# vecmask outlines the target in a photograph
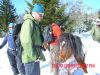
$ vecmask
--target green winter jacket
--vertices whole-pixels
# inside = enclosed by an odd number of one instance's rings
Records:
[[[97,27],[95,24],[92,29],[92,32],[91,32],[93,40],[100,42],[100,27]]]
[[[21,29],[20,36],[21,44],[23,48],[22,57],[22,61],[23,63],[27,63],[32,62],[38,59],[45,60],[45,58],[41,50],[39,49],[41,48],[33,48],[33,45],[40,45],[41,47],[42,42],[41,44],[40,30],[39,31],[40,27],[39,29],[39,24],[35,21],[31,15],[32,14],[25,14],[24,17],[24,22]]]

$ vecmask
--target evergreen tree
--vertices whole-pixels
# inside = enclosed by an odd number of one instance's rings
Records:
[[[3,20],[1,21],[0,22],[2,25],[7,27],[10,22],[14,22],[15,21],[16,13],[16,8],[15,10],[14,6],[10,0],[1,0],[0,3],[0,20]]]
[[[26,0],[27,6],[28,4],[29,12],[32,12],[33,5],[36,3],[40,3],[44,4],[45,10],[44,14],[44,18],[41,24],[44,26],[47,25],[52,24],[50,23],[61,21],[64,17],[64,12],[66,5],[67,4],[63,5],[59,0],[33,0],[32,3],[30,3]]]

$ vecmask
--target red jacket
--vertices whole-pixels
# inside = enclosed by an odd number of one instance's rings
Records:
[[[50,45],[57,45],[57,44],[59,40],[61,35],[61,31],[60,26],[55,23],[52,23],[52,28],[54,39],[55,37],[54,41],[51,42]]]

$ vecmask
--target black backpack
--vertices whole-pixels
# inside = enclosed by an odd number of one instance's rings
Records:
[[[49,25],[44,28],[43,33],[44,42],[50,43],[51,42],[55,39],[54,38],[52,30],[52,26],[50,25]]]
[[[15,26],[15,30],[14,30],[14,40],[15,40],[16,48],[20,52],[20,55],[23,50],[22,45],[21,46],[20,35],[19,35],[21,30],[22,24],[18,24]],[[40,48],[41,50],[45,51],[45,49],[42,46],[38,46],[38,45],[33,45],[33,49],[35,47],[35,48]],[[43,41],[43,36],[42,36],[42,33],[40,34],[41,39]],[[35,29],[35,26],[32,27]],[[33,24],[34,24],[34,21],[33,21]],[[39,28],[41,28],[39,27]],[[41,32],[41,31],[40,31]]]
[[[14,38],[16,46],[16,50],[19,50],[17,51],[22,52],[22,48],[19,35],[21,30],[22,24],[17,24],[15,27],[14,32],[13,36],[14,34]]]

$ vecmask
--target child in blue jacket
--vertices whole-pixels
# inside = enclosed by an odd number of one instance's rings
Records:
[[[8,43],[7,53],[10,64],[12,68],[12,70],[14,75],[18,75],[19,73],[17,66],[17,64],[20,64],[19,60],[20,61],[17,56],[16,46],[13,34],[14,32],[14,28],[15,24],[14,23],[10,23],[8,27],[9,31],[4,38],[4,39],[1,45],[0,46],[0,50],[2,48]],[[21,75],[25,75],[24,69],[22,72],[21,70]]]

